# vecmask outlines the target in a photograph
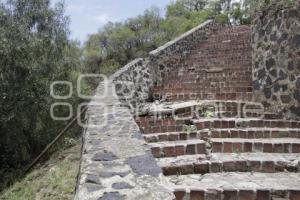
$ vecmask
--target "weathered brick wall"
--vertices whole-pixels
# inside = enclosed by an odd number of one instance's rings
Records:
[[[251,55],[251,30],[249,26],[231,27],[225,27],[211,22],[206,24],[198,31],[198,39],[190,38],[189,48],[186,48],[183,44],[182,48],[171,48],[170,52],[165,50],[158,55],[153,56],[151,60],[155,60],[156,65],[159,67],[160,76],[153,91],[157,99],[164,99],[172,101],[183,100],[199,100],[208,99],[231,100],[239,99],[240,100],[252,100]]]
[[[253,72],[254,88],[257,99],[257,101],[263,102],[270,110],[284,113],[287,118],[300,118],[300,11],[299,13],[300,7],[298,3],[291,7],[283,8],[276,3],[267,8],[254,19],[252,27],[253,64]]]
[[[187,55],[189,55],[194,45],[202,41],[206,40],[208,36],[212,30],[217,30],[220,25],[216,24],[213,20],[208,20],[203,23],[173,40],[169,42],[155,50],[150,53],[150,64],[153,68],[154,73],[156,82],[161,82],[164,77],[173,67],[173,66],[186,60]]]

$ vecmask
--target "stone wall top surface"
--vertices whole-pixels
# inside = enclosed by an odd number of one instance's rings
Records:
[[[168,48],[172,48],[172,46],[176,45],[186,39],[190,39],[188,38],[197,31],[205,27],[209,24],[213,22],[213,20],[208,20],[194,28],[178,37],[173,40],[168,42],[162,46],[154,50],[149,53],[150,55],[155,56],[168,49]]]
[[[126,200],[155,199],[159,200],[164,199],[169,200],[173,199],[173,194],[163,185],[165,185],[161,170],[157,165],[153,157],[140,132],[139,128],[135,122],[128,108],[122,107],[115,92],[115,86],[113,82],[107,81],[99,85],[95,96],[88,106],[88,110],[86,114],[87,125],[84,131],[81,164],[76,195],[75,200],[94,200],[103,199]]]

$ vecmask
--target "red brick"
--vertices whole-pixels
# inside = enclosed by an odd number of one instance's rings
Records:
[[[261,143],[254,143],[253,146],[253,151],[263,152],[263,144]]]
[[[275,171],[275,166],[273,161],[263,161],[262,164],[262,168],[263,172],[270,173],[274,173]]]
[[[223,192],[223,196],[224,196],[223,200],[238,200],[238,191],[234,190],[226,190],[226,188]]]
[[[221,172],[222,170],[222,163],[218,162],[211,162],[210,167],[210,172],[213,173]]]
[[[273,144],[271,143],[264,143],[263,146],[263,152],[268,153],[273,153]]]
[[[290,195],[290,200],[300,200],[300,190],[291,190],[289,191]]]
[[[271,137],[274,138],[279,138],[279,132],[277,131],[272,131],[271,133]]]
[[[168,136],[168,140],[171,141],[175,141],[179,140],[179,135],[175,134],[171,134]]]
[[[224,153],[232,153],[233,152],[232,147],[232,143],[228,142],[224,142],[223,146],[224,146],[223,154]]]
[[[206,144],[204,143],[202,144],[197,144],[197,154],[206,154]]]
[[[239,131],[233,130],[235,131],[231,131],[231,137],[234,138],[238,138],[239,136]]]
[[[176,156],[175,149],[175,147],[165,147],[163,148],[164,156],[167,157],[172,157]]]
[[[205,192],[202,190],[191,190],[190,199],[191,200],[205,200]]]
[[[239,153],[243,152],[243,144],[241,143],[234,143],[232,144],[233,152]]]
[[[223,130],[219,133],[221,133],[220,136],[222,138],[231,138],[232,137],[230,132],[228,131],[230,130]]]
[[[240,138],[248,138],[248,132],[246,131],[241,131],[239,132]]]
[[[255,200],[255,192],[251,190],[240,190],[239,193],[239,200]]]
[[[218,153],[216,152],[222,152],[223,144],[222,142],[213,142],[212,145],[212,152]]]
[[[261,162],[259,161],[249,161],[250,163],[249,162],[250,168],[251,170],[255,172],[260,172],[261,170]]]
[[[180,140],[187,140],[188,138],[188,134],[186,133],[180,133],[180,137],[179,135]]]
[[[175,152],[176,156],[186,155],[185,154],[185,150],[184,146],[176,146],[175,148]]]
[[[195,164],[194,167],[194,172],[197,174],[204,174],[209,173],[209,163],[197,163],[199,164]]]
[[[291,153],[292,151],[292,144],[290,144],[286,143],[285,145],[284,143],[284,153]]]
[[[167,166],[169,167],[164,167],[163,170],[163,174],[166,176],[175,175],[179,174],[180,170],[180,167],[176,166]]]
[[[206,196],[205,200],[221,200],[222,196],[222,195],[221,191],[217,190],[207,190],[206,192]]]
[[[175,132],[176,130],[176,126],[168,126],[168,132]]]
[[[274,153],[284,153],[284,145],[282,144],[274,144]]]
[[[194,174],[194,166],[191,164],[187,164],[189,165],[182,165],[180,168],[180,174],[184,174],[182,175],[189,174]]]
[[[159,140],[160,141],[168,141],[168,136],[166,135],[160,135],[158,136]]]
[[[155,148],[151,148],[151,153],[152,151],[153,156],[157,158],[161,156],[160,148],[158,147],[153,147]]]
[[[223,162],[223,171],[228,172],[232,172],[236,171],[235,162],[233,161],[227,161]]]
[[[229,122],[227,121],[221,121],[221,127],[224,128],[229,128]]]
[[[254,144],[247,142],[245,142],[244,145],[244,152],[252,152],[252,145]]]
[[[228,124],[228,128],[235,128],[236,126],[236,125],[235,121],[229,121]]]
[[[220,132],[218,131],[212,131],[212,136],[211,134],[212,138],[220,138],[221,136]]]
[[[255,132],[253,131],[248,131],[248,138],[251,139],[255,138]]]
[[[271,197],[270,192],[269,190],[268,190],[258,190],[257,193],[256,200],[270,200],[270,195]]]
[[[196,154],[196,145],[194,144],[190,144],[186,146],[186,154],[188,155],[192,155]]]
[[[215,129],[216,128],[221,128],[222,126],[222,121],[218,120],[215,120],[213,125]]]
[[[247,163],[247,161],[236,161],[236,165],[235,163],[236,167],[236,171],[242,172],[246,172],[249,171]]]
[[[196,123],[197,130],[198,129],[204,129],[205,125],[204,122],[200,122]]]
[[[300,144],[292,144],[292,153],[300,153]]]
[[[191,139],[197,139],[198,134],[195,132],[191,132],[189,135]]]
[[[173,192],[175,193],[174,194],[176,198],[176,200],[184,200],[184,197],[186,193],[185,190],[177,190]]]

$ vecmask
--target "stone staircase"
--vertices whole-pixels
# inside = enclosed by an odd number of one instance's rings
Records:
[[[232,113],[238,113],[237,106],[233,106],[235,102],[223,102],[223,113],[231,117],[218,117],[219,110],[214,110],[212,117],[205,117],[195,113],[200,111],[194,109],[196,102],[191,102],[167,104],[166,109],[161,105],[152,110],[148,116],[137,117],[136,120],[144,134],[144,138],[149,145],[154,156],[173,189],[177,199],[217,200],[238,199],[242,200],[255,199],[267,200],[276,199],[300,199],[300,154],[300,122],[280,119],[277,114],[269,113],[259,118],[253,117],[255,113],[249,109],[239,117],[232,118]],[[198,101],[202,109],[208,101],[204,102]],[[174,115],[169,114],[172,108]],[[248,114],[252,117],[244,117]],[[180,117],[185,119],[175,119]]]
[[[300,121],[285,120],[279,113],[268,112],[262,105],[253,101],[252,85],[250,31],[248,27],[243,26],[234,28],[226,28],[210,35],[206,41],[196,45],[185,61],[176,65],[171,69],[162,74],[163,80],[154,87],[154,98],[162,101],[151,104],[146,115],[138,116],[135,119],[158,164],[161,168],[168,181],[168,187],[172,188],[177,200],[285,200],[300,200]]]

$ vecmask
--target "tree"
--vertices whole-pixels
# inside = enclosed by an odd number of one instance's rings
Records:
[[[64,16],[64,6],[61,2],[52,8],[49,0],[10,0],[5,3],[0,3],[0,92],[1,96],[0,101],[0,161],[3,165],[0,167],[15,167],[21,164],[25,164],[44,147],[54,137],[58,130],[64,126],[64,122],[58,122],[51,119],[50,114],[50,107],[54,100],[50,96],[49,88],[52,82],[58,80],[63,80],[75,82],[80,66],[79,56],[80,52],[76,43],[69,42],[68,18]],[[77,104],[78,100],[73,98],[68,101],[73,104]],[[58,92],[66,94],[64,88]],[[61,109],[62,114],[68,112]]]

